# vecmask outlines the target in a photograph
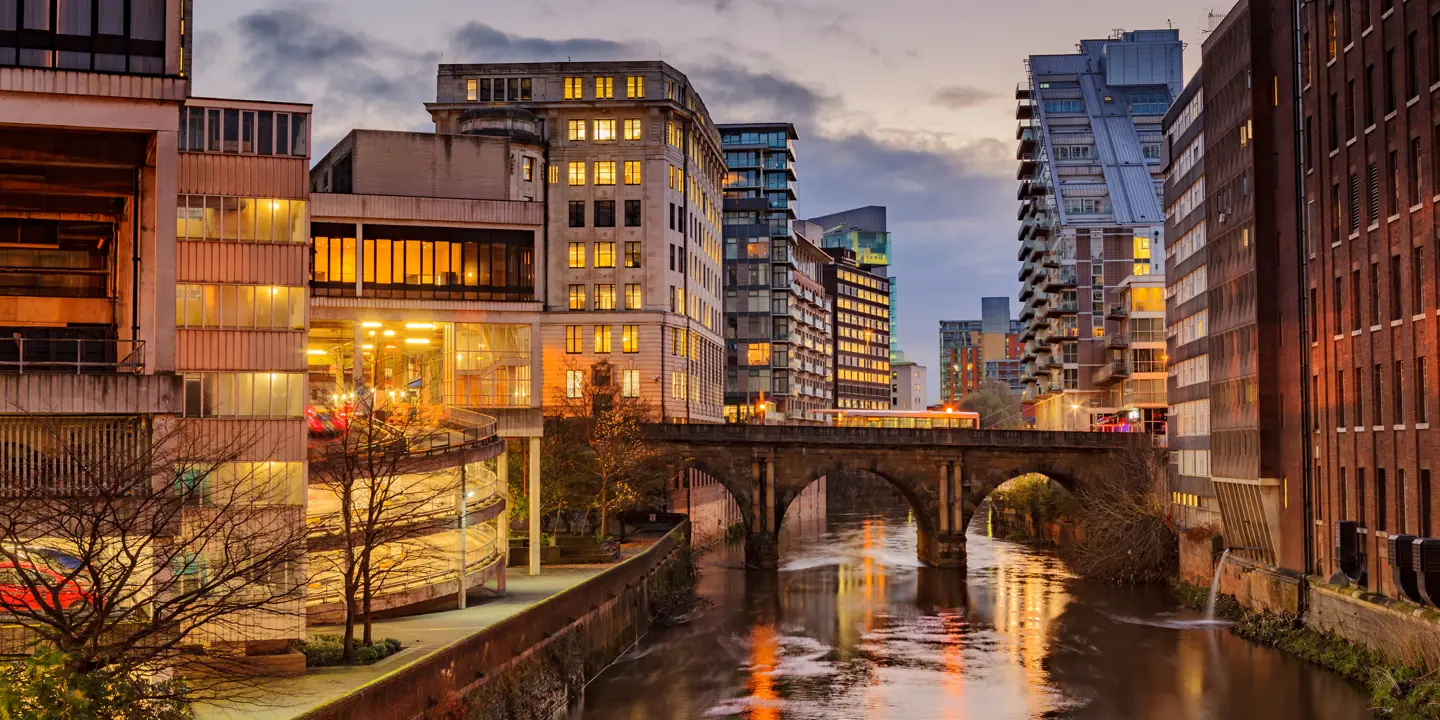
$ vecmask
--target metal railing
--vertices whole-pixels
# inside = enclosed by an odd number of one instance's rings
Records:
[[[28,338],[17,336],[9,338],[0,338],[0,374],[138,374],[144,370],[145,341],[79,338]]]

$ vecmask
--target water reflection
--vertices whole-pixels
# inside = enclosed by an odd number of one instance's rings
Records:
[[[644,718],[737,718],[775,720],[866,718],[981,720],[1023,718],[1140,718],[1285,720],[1370,717],[1361,693],[1341,680],[1217,630],[1196,629],[1163,590],[1106,587],[1080,581],[1056,558],[1012,544],[971,536],[968,575],[918,566],[913,523],[902,514],[830,518],[828,531],[797,532],[783,542],[781,573],[748,573],[740,569],[738,550],[728,547],[707,555],[700,590],[713,604],[687,625],[656,634],[590,686],[580,716],[589,720]]]

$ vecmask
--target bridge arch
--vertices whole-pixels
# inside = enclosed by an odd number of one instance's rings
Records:
[[[746,561],[749,566],[771,569],[778,567],[778,532],[786,507],[815,479],[857,469],[878,476],[900,491],[916,516],[919,560],[938,567],[965,567],[965,528],[979,503],[999,484],[1025,473],[1044,473],[1072,492],[1116,464],[1117,454],[1149,442],[1147,437],[1120,434],[1029,431],[930,430],[742,425],[653,425],[646,428],[647,435],[681,457],[686,465],[707,473],[723,485],[735,499],[745,521]]]

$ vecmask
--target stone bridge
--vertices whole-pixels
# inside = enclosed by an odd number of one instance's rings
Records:
[[[965,568],[965,529],[978,504],[998,485],[1026,473],[1042,473],[1071,491],[1114,469],[1120,455],[1132,449],[1149,447],[1149,435],[1135,434],[1006,430],[922,430],[794,426],[657,424],[646,426],[646,435],[680,458],[682,463],[715,477],[733,495],[746,521],[745,553],[749,566],[772,569],[778,566],[778,533],[787,507],[811,482],[840,471],[864,470],[888,481],[907,499],[917,521],[919,560],[937,567]]]

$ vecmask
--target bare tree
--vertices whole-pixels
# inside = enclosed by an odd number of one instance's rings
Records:
[[[312,528],[314,560],[337,579],[343,605],[343,659],[354,660],[356,624],[361,624],[361,644],[371,645],[375,600],[389,588],[421,576],[441,572],[447,551],[427,541],[426,537],[456,527],[455,520],[465,501],[460,496],[461,470],[447,453],[482,439],[473,423],[453,422],[448,416],[459,411],[448,408],[422,408],[382,399],[367,409],[362,387],[357,394],[363,406],[326,440],[316,442],[312,448],[311,484],[327,490],[335,507],[332,512],[314,514],[318,521]]]
[[[1168,519],[1164,486],[1167,470],[1166,454],[1162,448],[1138,445],[1121,453],[1111,472],[1079,487],[1076,492],[1077,514],[1084,526],[1084,540],[1075,547],[1073,562],[1078,572],[1084,576],[1120,583],[1154,582],[1173,575],[1178,562],[1178,538]]]
[[[608,532],[608,516],[617,510],[638,507],[651,490],[663,487],[667,458],[660,447],[643,436],[643,425],[657,420],[652,406],[641,395],[638,387],[626,388],[615,367],[606,361],[592,365],[588,373],[580,370],[571,363],[566,366],[566,386],[557,389],[551,411],[561,418],[553,425],[558,435],[568,435],[570,439],[561,442],[582,442],[589,450],[588,462],[577,462],[578,473],[590,472],[595,482],[593,506],[599,513],[599,530],[602,535]]]
[[[275,455],[252,436],[218,432],[204,423],[170,418],[73,419],[33,416],[24,418],[24,441],[14,442],[17,433],[7,434],[0,466],[0,571],[6,589],[0,593],[0,614],[22,626],[33,643],[64,653],[70,672],[81,675],[98,672],[163,676],[181,668],[190,679],[209,678],[206,682],[162,683],[153,687],[191,699],[224,696],[242,661],[218,652],[196,652],[201,646],[269,639],[303,625],[303,570],[306,550],[300,465],[251,461]]]
[[[979,414],[981,429],[1001,429],[1024,426],[1024,419],[1019,396],[1012,392],[1005,383],[993,379],[984,381],[981,387],[967,395],[961,404],[961,409]]]

